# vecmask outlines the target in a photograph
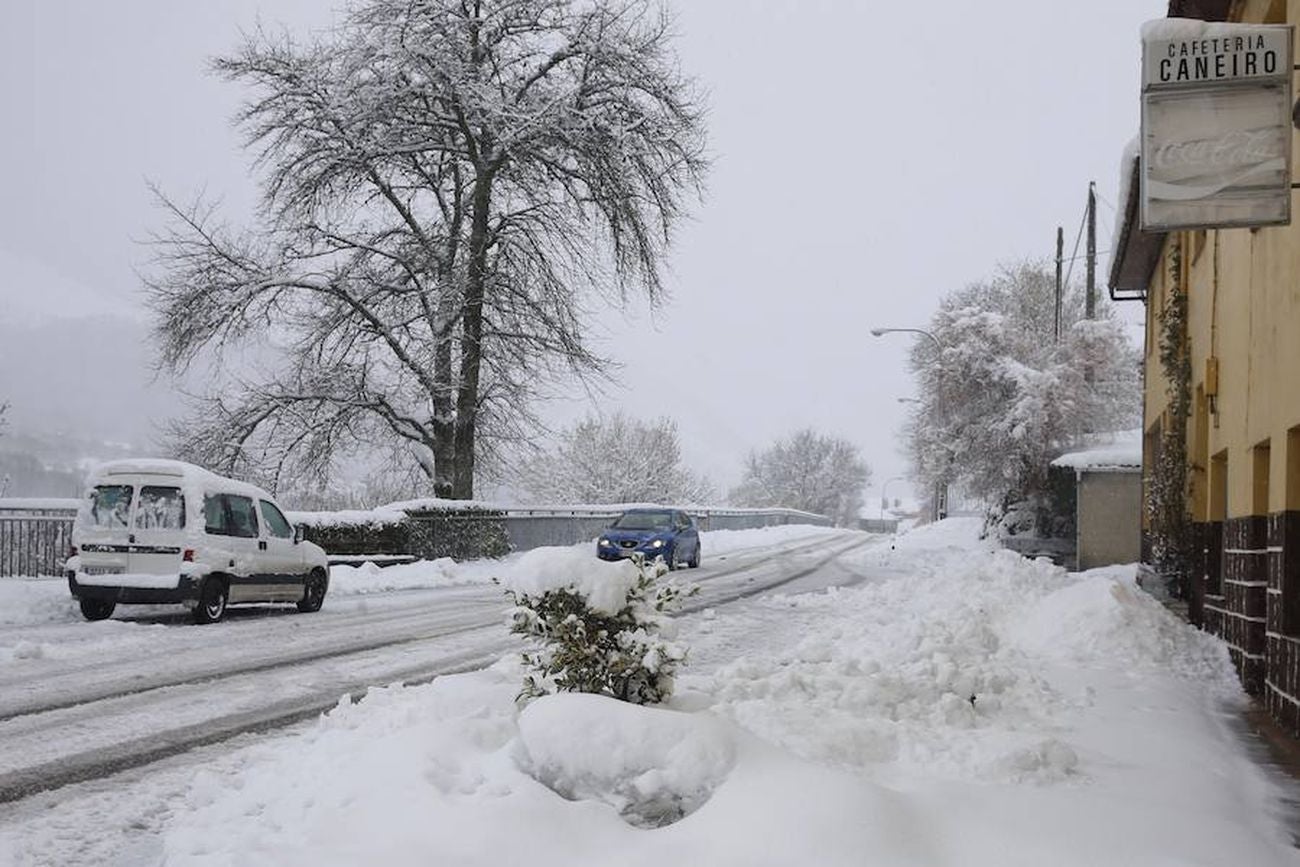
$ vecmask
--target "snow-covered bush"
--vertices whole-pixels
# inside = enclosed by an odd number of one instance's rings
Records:
[[[648,565],[639,554],[632,561],[636,573],[613,598],[599,599],[577,581],[532,594],[517,588],[506,590],[515,607],[511,612],[511,632],[529,638],[529,648],[521,655],[527,673],[520,697],[531,698],[558,692],[578,692],[602,694],[637,704],[660,703],[672,695],[674,671],[686,660],[687,647],[672,641],[674,630],[669,618],[685,598],[697,592],[699,588],[661,579],[669,573],[661,558]]]

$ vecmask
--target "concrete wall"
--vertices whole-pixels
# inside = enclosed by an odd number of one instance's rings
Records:
[[[1077,568],[1081,570],[1114,564],[1138,562],[1140,558],[1141,473],[1136,471],[1085,471],[1079,475],[1077,510]]]

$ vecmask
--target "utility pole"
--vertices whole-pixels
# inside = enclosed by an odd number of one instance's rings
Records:
[[[1063,287],[1063,228],[1058,225],[1056,244],[1056,251],[1054,327],[1054,340],[1059,343],[1061,326]]]
[[[1096,319],[1096,209],[1095,182],[1089,182],[1087,205],[1086,289],[1086,302],[1085,315],[1088,320]]]

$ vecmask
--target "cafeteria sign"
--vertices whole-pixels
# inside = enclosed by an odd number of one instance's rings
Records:
[[[1289,224],[1291,208],[1292,80],[1292,26],[1229,24],[1174,18],[1148,22],[1143,28],[1141,227],[1149,231]]]

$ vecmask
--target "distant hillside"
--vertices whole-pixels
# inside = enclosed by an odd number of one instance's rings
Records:
[[[153,381],[151,363],[153,352],[146,325],[133,319],[106,316],[93,318],[61,319],[26,325],[7,319],[0,323],[0,401],[9,401],[9,434],[28,434],[47,442],[60,439],[99,442],[118,442],[145,449],[153,442],[158,423],[172,413],[177,402],[167,383]],[[0,450],[11,447],[6,438],[0,438]]]
[[[85,438],[70,436],[43,437],[26,434],[0,436],[0,497],[79,497],[83,491],[86,474],[90,467],[105,460],[129,456],[135,452],[133,447],[123,444],[100,442]]]

